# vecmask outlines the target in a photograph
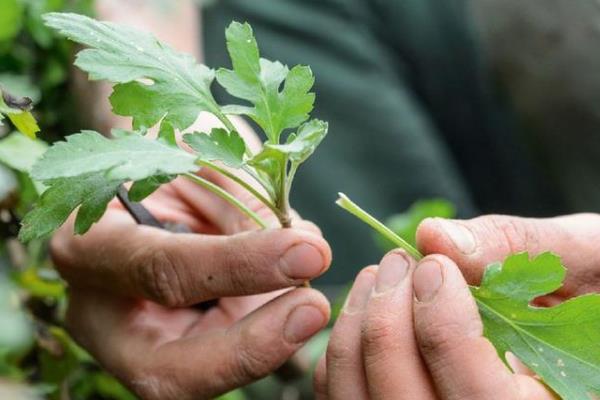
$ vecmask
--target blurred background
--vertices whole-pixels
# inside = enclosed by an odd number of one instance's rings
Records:
[[[418,223],[425,217],[472,217],[486,212],[538,216],[600,211],[600,55],[600,3],[595,0],[403,0],[198,0],[204,60],[211,68],[228,65],[223,32],[232,19],[251,22],[264,56],[290,65],[309,64],[317,77],[315,116],[330,122],[330,135],[298,176],[291,203],[303,216],[318,223],[334,250],[334,267],[316,283],[339,306],[346,286],[361,267],[377,262],[389,245],[333,205],[339,191],[345,192],[411,242]],[[106,399],[127,400],[135,398],[70,339],[63,326],[67,290],[49,261],[46,243],[38,242],[24,246],[15,239],[20,219],[43,190],[28,178],[27,171],[48,144],[82,128],[98,128],[94,97],[103,95],[101,90],[87,92],[86,98],[76,97],[83,78],[72,69],[73,46],[44,27],[40,15],[50,11],[71,11],[93,15],[101,0],[0,0],[0,87],[4,92],[31,98],[42,132],[38,141],[13,132],[9,124],[0,127],[0,399]],[[306,380],[285,386],[269,378],[252,387],[226,395],[226,399],[311,399]],[[164,16],[161,31],[177,24],[168,18],[175,2],[127,0],[139,7],[159,7]],[[310,356],[316,360],[326,342],[326,333],[309,345]],[[217,99],[226,103],[227,94],[218,92]]]

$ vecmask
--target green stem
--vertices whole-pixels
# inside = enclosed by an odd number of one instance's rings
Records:
[[[228,131],[236,131],[237,133],[237,130],[233,124],[226,115],[220,112],[214,114],[223,124]]]
[[[291,187],[297,171],[299,166],[299,163],[292,162],[289,173],[288,174],[286,182],[285,195],[288,200],[288,204],[291,191]]]
[[[278,196],[280,200],[278,206],[283,217],[279,219],[281,224],[283,228],[287,228],[291,227],[291,219],[289,216],[289,212],[290,208],[289,201],[288,180],[287,169],[288,160],[286,156],[285,162],[283,163],[284,167],[281,170],[280,185],[279,192],[279,196]]]
[[[229,193],[217,185],[209,181],[191,173],[187,173],[182,175],[191,180],[215,194],[239,209],[243,213],[254,221],[263,229],[268,227],[265,221],[253,211],[240,201]]]
[[[282,215],[280,210],[267,198],[264,196],[256,189],[242,179],[226,169],[219,166],[211,162],[200,160],[196,161],[197,165],[209,168],[227,177],[235,182],[241,186],[249,192],[260,201],[264,204],[280,219]]]
[[[399,247],[406,251],[410,255],[417,260],[421,260],[423,256],[420,252],[399,236],[378,220],[361,208],[346,196],[342,193],[339,193],[339,198],[336,202],[336,204],[373,228],[373,229]]]

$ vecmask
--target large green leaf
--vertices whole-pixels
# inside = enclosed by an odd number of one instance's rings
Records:
[[[51,147],[34,166],[31,174],[33,178],[43,182],[50,187],[43,194],[35,208],[25,217],[19,237],[24,241],[43,237],[57,229],[75,209],[79,207],[75,225],[75,233],[83,234],[103,215],[109,201],[115,196],[118,186],[127,181],[140,181],[135,192],[139,197],[151,193],[145,185],[150,181],[163,182],[165,176],[181,174],[196,171],[195,156],[181,149],[133,134],[115,139],[108,139],[94,131],[85,131],[68,137],[66,142],[58,142]]]
[[[118,186],[124,181],[107,179],[102,172],[81,176],[54,180],[40,198],[34,209],[26,215],[22,222],[22,227],[19,233],[19,239],[25,242],[45,237],[61,226],[75,209],[79,207],[75,229],[76,233],[83,234],[103,215],[109,201],[116,195]]]
[[[132,135],[115,139],[108,139],[96,132],[90,131],[85,131],[81,133],[69,136],[65,142],[58,142],[51,147],[34,166],[32,173],[33,178],[44,182],[62,178],[69,178],[99,172],[106,174],[109,179],[114,180],[136,181],[157,175],[171,175],[197,171],[195,156],[181,149],[170,146],[154,140],[150,140],[138,135]]]
[[[62,13],[50,13],[45,16],[46,23],[71,39],[91,48],[82,51],[77,55],[76,66],[89,73],[91,80],[107,80],[118,84],[111,98],[113,110],[116,114],[133,117],[135,129],[153,126],[163,119],[175,128],[182,129],[188,128],[197,118],[201,111],[208,111],[216,115],[222,114],[211,93],[210,87],[214,79],[214,72],[205,66],[198,64],[192,56],[177,52],[168,46],[160,42],[153,35],[124,26],[108,22],[100,22],[81,15]]]
[[[558,257],[550,253],[544,253],[532,259],[525,253],[507,257],[503,264],[498,263],[490,265],[487,269],[480,287],[472,289],[484,323],[486,335],[503,358],[509,350],[537,374],[565,400],[592,399],[591,394],[600,395],[600,295],[595,294],[578,297],[551,308],[541,308],[530,305],[534,299],[553,292],[561,287],[566,271]]]
[[[258,46],[250,25],[233,22],[226,30],[227,45],[233,66],[233,70],[219,69],[217,73],[217,80],[228,92],[234,96],[252,103],[253,107],[239,106],[231,106],[223,108],[226,113],[247,115],[255,121],[264,131],[271,143],[279,145],[279,138],[283,130],[297,127],[309,118],[309,114],[313,108],[315,97],[310,91],[314,83],[314,78],[309,66],[295,66],[290,70],[279,62],[273,62],[260,58]]]

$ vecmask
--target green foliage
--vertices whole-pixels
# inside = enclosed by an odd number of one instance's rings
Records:
[[[314,83],[314,78],[309,67],[303,66],[296,66],[290,70],[280,62],[273,62],[260,58],[259,49],[251,27],[248,23],[242,24],[233,22],[226,31],[227,46],[232,62],[233,70],[221,69],[217,72],[217,80],[230,94],[238,98],[249,101],[255,107],[237,106],[229,106],[224,110],[228,113],[246,115],[250,117],[262,128],[271,144],[279,144],[282,131],[289,128],[296,128],[308,119],[315,100],[315,94],[309,93]]]
[[[49,188],[41,197],[35,209],[24,218],[19,238],[25,242],[35,239],[41,238],[51,233],[61,225],[75,209],[79,207],[75,224],[75,233],[84,234],[103,214],[108,204],[116,194],[119,185],[127,181],[144,181],[156,177],[158,183],[163,175],[180,174],[196,171],[195,157],[187,152],[164,144],[159,141],[148,140],[138,135],[131,135],[116,139],[108,139],[96,132],[87,131],[67,137],[67,142],[60,142],[51,147],[35,165],[31,174],[34,179],[46,184]],[[139,185],[136,194],[140,190]]]
[[[91,173],[101,173],[111,180],[128,180],[135,181],[162,174],[181,174],[196,170],[195,159],[193,155],[182,150],[165,145],[159,141],[149,140],[137,135],[132,135],[117,139],[108,139],[97,132],[85,131],[81,133],[69,136],[65,142],[59,142],[55,144],[41,157],[32,170],[32,177],[40,181],[51,183],[54,179],[86,176]]]
[[[78,113],[73,110],[77,108],[70,96],[65,96],[71,58],[72,46],[44,25],[41,15],[48,12],[70,10],[90,14],[93,0],[0,0],[0,78],[0,88],[7,91],[17,98],[24,97],[30,98],[36,106],[35,117],[43,125],[46,138],[56,138],[78,127]],[[27,115],[23,115],[27,120],[18,122],[26,128],[32,121]],[[11,34],[5,34],[9,29]]]
[[[261,185],[268,194],[268,199],[247,183],[237,180],[276,214],[284,226],[289,224],[289,193],[297,168],[310,157],[327,133],[327,124],[317,120],[307,121],[315,96],[308,92],[315,81],[308,67],[295,67],[291,70],[279,63],[259,60],[257,43],[248,24],[233,23],[227,30],[228,46],[234,67],[233,71],[219,70],[219,82],[233,93],[255,104],[255,110],[248,114],[261,124],[268,139],[261,153],[253,156],[225,114],[232,106],[222,107],[216,103],[210,89],[216,73],[207,67],[196,63],[190,55],[182,54],[159,42],[151,35],[112,23],[96,21],[83,15],[52,13],[44,17],[48,25],[73,40],[89,47],[78,54],[76,65],[88,73],[91,79],[107,80],[116,84],[110,99],[115,113],[132,117],[134,130],[143,133],[153,126],[159,126],[159,140],[153,140],[134,133],[115,131],[116,138],[109,140],[94,132],[86,131],[69,137],[66,142],[58,142],[35,164],[31,176],[49,187],[33,211],[24,219],[20,238],[25,241],[43,237],[58,228],[75,208],[79,207],[76,223],[76,233],[84,233],[101,217],[120,183],[134,181],[130,199],[141,200],[176,176],[193,173],[201,166],[212,168],[235,179],[231,174],[214,163],[219,162],[229,167],[243,169]],[[208,133],[185,134],[184,141],[198,154],[190,154],[178,148],[174,138],[175,132],[189,128],[203,111],[212,112],[224,125]],[[230,195],[198,177],[192,177],[195,181],[239,207],[261,226],[266,226],[259,217]],[[281,143],[282,131],[298,127]]]
[[[585,295],[568,300],[557,306],[549,308],[534,307],[530,304],[537,298],[552,293],[561,287],[567,271],[556,254],[544,253],[530,260],[528,253],[510,255],[503,263],[494,263],[487,267],[480,287],[471,287],[471,291],[477,303],[484,326],[485,336],[492,342],[503,360],[507,352],[512,352],[565,400],[592,399],[592,395],[600,395],[600,314],[600,295]],[[341,193],[338,205],[372,227],[380,234],[419,260],[424,257],[416,249]]]
[[[244,141],[236,131],[229,132],[224,129],[218,128],[214,128],[210,135],[195,133],[197,134],[188,134],[184,136],[184,141],[193,149],[198,153],[200,159],[206,161],[219,161],[228,166],[234,168],[239,168],[243,166],[245,161],[244,156],[246,152],[246,146]]]
[[[558,257],[550,253],[544,253],[530,260],[527,253],[509,256],[503,263],[493,264],[487,267],[480,287],[472,289],[485,326],[485,334],[493,343],[502,357],[509,351],[514,354],[565,400],[592,399],[591,394],[600,395],[600,313],[600,295],[586,295],[571,299],[555,307],[541,308],[529,305],[535,298],[557,291],[562,285],[566,272]]]
[[[100,22],[81,15],[52,13],[44,17],[48,26],[57,30],[65,36],[90,48],[82,51],[77,55],[76,66],[87,72],[92,80],[106,80],[117,84],[111,97],[111,103],[116,114],[133,117],[134,129],[148,128],[160,123],[168,123],[176,129],[186,129],[196,120],[200,111],[207,111],[220,116],[220,109],[209,90],[214,77],[214,72],[205,66],[197,64],[192,56],[176,52],[168,46],[156,40],[153,36],[128,27],[106,22]]]
[[[17,0],[0,0],[0,10],[3,10],[0,14],[0,41],[9,40],[15,37],[21,29],[22,22],[22,12],[23,6],[21,1]]]
[[[385,221],[385,225],[391,229],[395,233],[416,248],[416,232],[420,223],[427,218],[452,218],[456,216],[456,211],[455,207],[451,202],[441,199],[430,199],[426,200],[420,200],[411,205],[405,212],[391,216]],[[385,251],[389,251],[395,247],[393,243],[380,235],[375,235],[375,239],[378,245]]]

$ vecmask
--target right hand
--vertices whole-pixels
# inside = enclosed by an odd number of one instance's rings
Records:
[[[70,294],[67,322],[70,332],[100,363],[143,399],[154,400],[207,399],[249,383],[276,370],[312,336],[325,326],[329,318],[329,305],[323,295],[312,289],[281,290],[295,287],[322,274],[331,263],[331,250],[317,227],[297,218],[292,229],[253,230],[255,226],[226,202],[188,181],[178,178],[152,195],[144,204],[161,220],[187,224],[195,234],[176,234],[136,224],[118,202],[113,202],[104,217],[84,236],[74,237],[72,222],[59,230],[52,240],[51,249],[57,268],[69,284]],[[269,214],[243,190],[221,176],[207,171],[204,176],[231,192],[264,217]],[[205,312],[187,307],[201,302],[220,298],[218,306]]]
[[[447,220],[435,218],[425,220],[419,227],[417,234],[417,245],[424,254],[443,254],[458,264],[468,283],[478,284],[487,265],[494,262],[502,261],[510,254],[527,251],[532,256],[549,251],[559,255],[568,271],[564,286],[554,293],[536,300],[536,304],[546,306],[556,305],[572,297],[600,291],[600,254],[597,247],[600,242],[600,215],[588,213],[541,219],[496,215],[487,215],[469,220]]]

